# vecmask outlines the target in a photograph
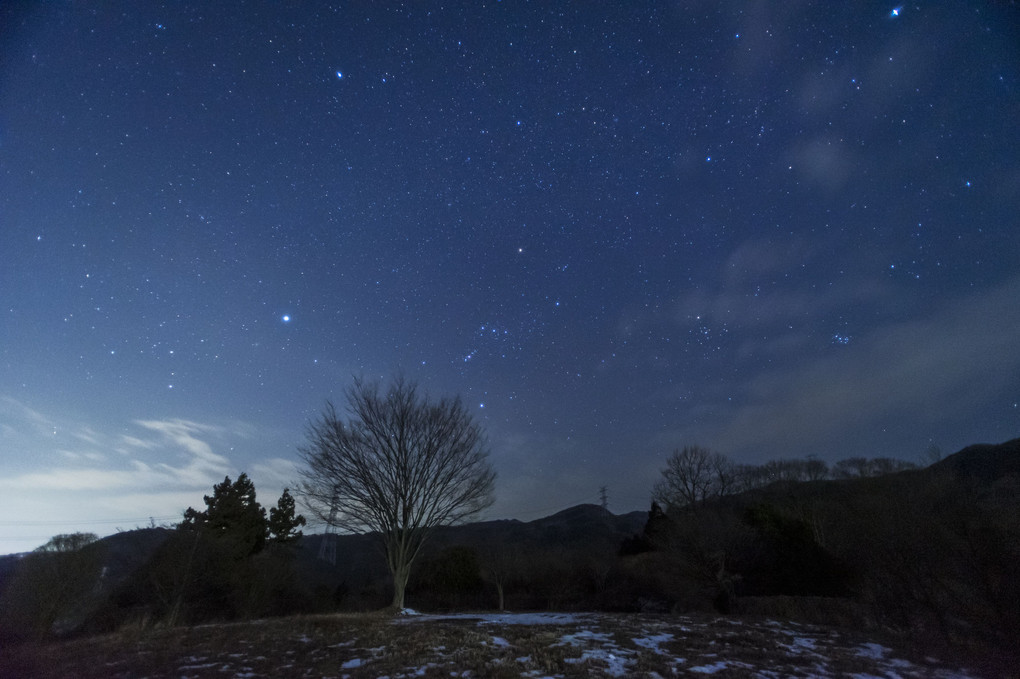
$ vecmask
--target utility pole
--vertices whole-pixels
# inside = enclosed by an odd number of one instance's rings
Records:
[[[602,508],[608,511],[608,490],[607,486],[600,486],[600,503]]]

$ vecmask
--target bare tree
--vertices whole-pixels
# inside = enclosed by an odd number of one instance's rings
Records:
[[[840,479],[873,477],[881,476],[916,468],[916,464],[907,461],[889,458],[871,458],[855,457],[841,460],[832,467],[832,477]]]
[[[686,446],[681,450],[675,450],[667,460],[667,466],[662,472],[662,477],[656,484],[653,490],[653,500],[669,510],[684,507],[692,508],[710,498],[719,496],[733,491],[736,487],[736,475],[734,466],[725,456],[698,446]]]
[[[831,470],[833,477],[839,479],[862,478],[872,476],[869,460],[863,457],[853,457],[841,460],[835,463]]]
[[[829,466],[825,461],[817,459],[815,456],[809,454],[805,467],[806,480],[813,481],[826,480],[829,476]]]
[[[310,512],[325,522],[332,516],[335,526],[351,532],[378,532],[383,540],[387,563],[394,580],[393,607],[402,608],[411,566],[430,534],[439,526],[461,522],[492,504],[495,474],[490,465],[482,431],[458,399],[442,399],[437,402],[419,394],[416,385],[398,377],[383,395],[377,386],[358,379],[347,392],[349,420],[345,422],[329,402],[321,416],[308,427],[307,443],[298,450],[307,467],[303,470],[299,493]]]
[[[491,582],[496,588],[498,600],[498,610],[505,611],[505,590],[508,585],[521,578],[521,574],[524,570],[524,558],[519,545],[511,545],[504,542],[498,542],[487,546],[480,554],[482,574],[483,578]]]

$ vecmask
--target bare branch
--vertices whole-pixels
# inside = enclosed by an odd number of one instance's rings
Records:
[[[320,417],[309,425],[305,443],[298,452],[306,464],[298,491],[312,515],[350,532],[378,532],[384,541],[388,565],[395,579],[394,606],[403,606],[403,593],[411,565],[428,536],[436,527],[462,522],[492,504],[495,474],[489,464],[484,436],[459,399],[433,400],[419,394],[416,385],[398,377],[383,395],[377,386],[357,379],[347,393],[347,420],[341,419],[332,403],[328,403]]]

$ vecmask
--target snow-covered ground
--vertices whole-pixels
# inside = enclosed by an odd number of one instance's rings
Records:
[[[598,675],[621,677],[636,675],[656,677],[664,673],[642,667],[649,653],[658,656],[658,665],[665,665],[667,675],[718,674],[774,678],[790,676],[871,678],[928,677],[959,679],[976,676],[964,670],[944,667],[932,657],[919,664],[898,657],[888,648],[873,642],[856,642],[844,638],[836,631],[818,627],[773,621],[757,623],[718,618],[699,621],[686,617],[648,618],[600,614],[554,613],[502,613],[426,615],[409,611],[395,622],[401,624],[422,624],[448,622],[473,622],[483,631],[492,626],[552,626],[560,628],[559,635],[549,648],[568,647],[573,651],[563,658],[565,664],[583,666]],[[521,677],[566,676],[527,668],[531,656],[517,656],[514,660],[520,665]],[[514,644],[501,636],[493,636],[489,642],[499,647],[512,648]],[[758,662],[749,661],[748,646],[757,646],[764,657]]]
[[[41,659],[16,658],[35,671],[10,676],[106,678],[172,676],[186,679],[205,677],[346,677],[350,679],[385,677],[650,677],[703,676],[777,679],[784,677],[920,678],[965,679],[979,674],[933,658],[934,651],[915,656],[894,650],[863,634],[789,622],[744,620],[718,617],[576,613],[497,613],[425,615],[406,610],[403,615],[323,615],[187,628],[159,629],[135,634],[90,638],[47,646]]]

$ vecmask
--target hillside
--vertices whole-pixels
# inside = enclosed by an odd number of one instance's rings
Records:
[[[666,613],[718,613],[887,630],[958,645],[1009,653],[1011,639],[1020,638],[1020,495],[1018,491],[1020,439],[1001,444],[970,446],[931,466],[873,477],[781,482],[665,512],[615,515],[595,505],[580,505],[534,521],[496,520],[438,529],[416,560],[407,589],[407,605],[427,612],[492,609]],[[0,601],[5,613],[0,635],[23,637],[35,624],[36,633],[102,632],[130,624],[183,624],[287,615],[378,610],[391,602],[390,578],[377,535],[306,535],[296,546],[272,548],[233,562],[216,539],[199,539],[197,533],[147,528],[113,535],[83,549],[76,577],[56,577],[53,557],[36,555],[0,559]],[[319,557],[326,539],[336,541],[333,563]]]
[[[855,625],[862,621],[960,643],[1009,649],[1020,636],[1020,492],[1020,438],[1000,444],[970,446],[927,468],[872,477],[802,482],[780,482],[744,493],[722,497],[682,511],[659,515],[649,523],[648,553],[638,555],[646,572],[670,574],[652,582],[671,606],[690,607],[710,599],[717,610],[816,620],[842,619]]]
[[[483,562],[501,550],[510,549],[538,561],[538,555],[570,553],[574,559],[586,559],[616,553],[622,541],[642,531],[647,518],[645,511],[615,515],[597,505],[582,504],[533,521],[503,520],[479,522],[438,529],[426,545],[419,561],[423,564],[453,546],[466,547],[475,551]],[[362,593],[368,598],[357,605],[371,608],[371,597],[382,588],[387,579],[385,562],[376,535],[336,535],[336,565],[332,566],[318,559],[321,543],[327,537],[319,534],[304,537],[299,560],[302,575],[322,586],[336,587],[340,583],[350,597],[359,598]]]
[[[929,467],[929,471],[941,473],[948,472],[959,478],[966,478],[991,486],[1020,478],[1020,437],[1001,444],[978,444],[969,446],[954,454],[948,456]]]
[[[480,567],[496,552],[511,551],[538,563],[540,554],[557,554],[558,558],[585,559],[615,553],[621,541],[642,530],[647,514],[638,512],[618,516],[596,505],[580,505],[534,521],[502,520],[479,522],[438,529],[417,560],[418,571],[443,551],[455,546],[468,548],[478,555]],[[319,602],[316,607],[333,604],[356,610],[379,608],[385,605],[389,576],[377,536],[373,534],[331,536],[336,542],[336,561],[334,565],[319,558],[323,534],[304,536],[294,555],[290,578],[295,589],[308,593]],[[122,532],[103,538],[88,548],[98,560],[97,572],[102,574],[94,590],[119,602],[115,606],[137,607],[146,597],[140,594],[159,573],[167,569],[179,572],[187,567],[189,561],[168,541],[175,532],[164,528],[147,528]],[[62,624],[74,627],[84,624],[88,617],[105,606],[100,618],[117,617],[102,600],[102,596],[96,596],[85,606],[76,608],[74,615]],[[12,581],[26,555],[0,556],[0,600]],[[486,606],[491,605],[487,594],[483,599]]]

